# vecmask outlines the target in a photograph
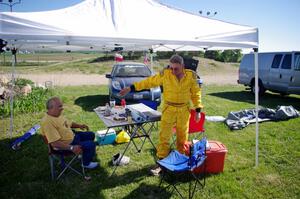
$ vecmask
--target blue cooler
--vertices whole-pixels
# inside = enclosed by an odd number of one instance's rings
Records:
[[[116,138],[116,134],[115,130],[111,128],[112,129],[109,129],[108,133],[106,128],[106,130],[101,130],[96,132],[96,138],[99,145],[103,145],[112,144],[114,143]],[[107,134],[105,133],[107,132]]]
[[[153,110],[157,110],[158,104],[156,101],[146,100],[140,100],[137,102],[142,103],[147,106],[153,109]]]

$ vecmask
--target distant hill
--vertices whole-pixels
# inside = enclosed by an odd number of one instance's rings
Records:
[[[97,54],[73,53],[45,53],[41,54],[21,54],[17,56],[18,62],[16,66],[16,73],[49,73],[65,73],[88,74],[104,74],[110,72],[114,61],[109,61],[93,62],[96,58],[104,55],[101,53]],[[226,73],[237,73],[238,64],[224,63],[209,59],[196,57],[199,61],[198,69],[198,73],[201,75],[219,74]],[[11,73],[11,58],[8,54],[4,56],[0,56],[0,73]],[[154,71],[160,71],[169,64],[169,59],[162,59],[154,61],[153,66]],[[131,61],[143,62],[143,58]],[[5,67],[4,64],[4,58],[5,60]]]

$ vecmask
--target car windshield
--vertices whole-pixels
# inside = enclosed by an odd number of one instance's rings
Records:
[[[149,69],[145,66],[141,65],[119,65],[119,66],[115,68],[114,75],[116,77],[147,77],[151,75],[151,73]]]

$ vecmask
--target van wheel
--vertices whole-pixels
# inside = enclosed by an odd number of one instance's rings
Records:
[[[263,95],[264,94],[266,90],[260,80],[258,86],[259,92],[258,90],[259,95]],[[255,81],[252,81],[251,86],[251,92],[254,96],[255,94]]]

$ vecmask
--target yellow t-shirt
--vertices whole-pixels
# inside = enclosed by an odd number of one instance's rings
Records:
[[[62,141],[66,141],[67,143],[71,143],[74,137],[73,131],[71,129],[72,122],[68,120],[64,117],[63,116],[55,117],[46,114],[43,118],[41,122],[41,130],[42,134],[46,136],[49,143],[51,143],[59,140]]]

